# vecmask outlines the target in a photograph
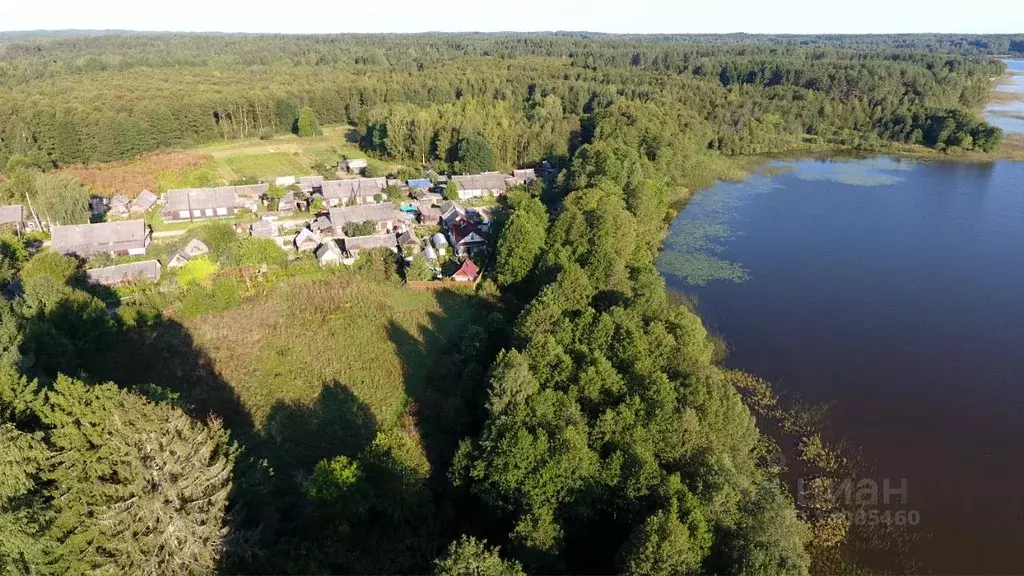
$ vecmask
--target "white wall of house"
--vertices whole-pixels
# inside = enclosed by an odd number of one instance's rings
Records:
[[[133,248],[128,250],[128,254],[132,256],[143,255],[146,253],[146,247],[143,247],[139,248]]]

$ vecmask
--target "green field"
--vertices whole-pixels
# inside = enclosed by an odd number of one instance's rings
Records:
[[[198,355],[207,360],[247,418],[270,460],[285,474],[312,466],[319,459],[360,449],[375,432],[396,428],[417,402],[422,403],[443,348],[463,334],[466,327],[478,324],[490,304],[484,298],[461,291],[412,291],[396,284],[374,282],[355,274],[341,274],[325,280],[296,279],[270,286],[263,296],[248,300],[236,308],[183,321]]]
[[[312,166],[316,164],[335,166],[341,157],[359,158],[367,157],[352,140],[356,137],[352,127],[345,125],[332,125],[323,128],[324,134],[320,136],[300,138],[294,135],[283,135],[268,139],[251,139],[222,142],[193,149],[194,152],[208,155],[212,158],[211,163],[220,179],[230,181],[245,177],[267,180],[281,176],[313,174]]]
[[[234,156],[223,158],[223,163],[236,175],[241,178],[253,178],[265,180],[272,179],[278,176],[287,175],[306,175],[311,169],[302,163],[292,154],[284,152],[271,153]]]

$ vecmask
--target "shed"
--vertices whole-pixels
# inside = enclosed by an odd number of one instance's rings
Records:
[[[320,243],[320,237],[309,229],[303,228],[296,235],[293,240],[293,244],[298,251],[306,251],[315,250]]]
[[[261,220],[250,225],[250,234],[255,237],[272,238],[276,235],[276,229],[273,223]]]
[[[206,254],[210,251],[207,245],[197,238],[194,238],[189,241],[183,249],[183,252],[190,257],[194,257],[199,255]]]
[[[156,205],[158,198],[156,195],[147,189],[145,189],[130,203],[130,213],[144,213],[151,209]]]
[[[161,266],[157,260],[147,260],[149,261],[136,262],[95,269],[86,270],[86,277],[89,282],[105,286],[117,286],[144,281],[154,282],[158,281],[161,275]]]
[[[471,259],[467,258],[456,272],[450,277],[457,282],[470,282],[475,281],[479,273],[479,269]]]
[[[174,269],[179,268],[187,264],[191,257],[182,250],[176,250],[168,260],[166,266],[170,269]]]
[[[358,158],[350,159],[346,158],[339,161],[339,168],[350,173],[360,172],[367,167],[367,163],[366,159]]]
[[[109,203],[109,212],[119,216],[126,216],[129,212],[130,199],[123,194],[119,193],[112,197]]]
[[[321,265],[340,264],[346,258],[336,241],[332,239],[328,239],[315,249],[315,256]]]
[[[0,229],[11,228],[20,233],[24,228],[25,223],[24,216],[24,209],[22,205],[4,205],[0,207]]]

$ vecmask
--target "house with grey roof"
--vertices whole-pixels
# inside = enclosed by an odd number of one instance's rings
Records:
[[[471,198],[486,196],[498,196],[505,193],[512,179],[509,175],[497,172],[488,172],[479,174],[452,176],[451,180],[457,187],[459,198],[463,200]]]
[[[321,192],[323,183],[326,179],[321,175],[314,175],[312,176],[303,176],[299,178],[298,185],[301,190],[307,194],[311,194]]]
[[[190,261],[191,257],[182,250],[177,250],[171,255],[166,264],[168,269],[174,269],[182,267]]]
[[[328,239],[315,250],[314,254],[320,265],[333,265],[342,263],[345,259],[345,255],[335,239]]]
[[[376,223],[378,233],[392,233],[396,231],[403,231],[408,227],[409,215],[394,208],[392,204],[386,203],[333,208],[329,209],[329,217],[334,235],[340,235],[343,231],[346,224],[371,221]]]
[[[141,282],[157,282],[161,275],[161,266],[157,260],[141,261],[100,268],[85,270],[86,278],[90,283],[112,287]]]
[[[61,226],[54,226],[51,230],[51,249],[62,254],[75,254],[82,256],[106,252],[113,256],[144,255],[151,240],[151,229],[143,220],[127,220],[92,224]]]
[[[17,233],[21,233],[25,228],[25,220],[24,207],[21,205],[2,205],[0,208],[0,230],[10,229]]]
[[[272,238],[276,236],[276,226],[271,222],[263,220],[256,221],[250,225],[250,234],[255,237],[268,238]]]
[[[111,198],[108,207],[108,212],[121,217],[125,217],[129,214],[130,200],[126,195],[118,193]]]
[[[194,238],[189,241],[183,249],[183,252],[190,257],[193,257],[209,253],[207,245],[197,238]]]
[[[461,218],[466,218],[466,210],[460,205],[454,202],[448,201],[441,205],[440,210],[442,223],[446,226]]]
[[[339,169],[344,170],[350,173],[361,173],[367,166],[367,160],[363,158],[354,158],[352,159],[344,158],[339,161],[338,165]]]
[[[408,230],[398,235],[397,240],[397,244],[403,255],[409,257],[421,251],[423,247],[421,242],[411,230]]]
[[[398,247],[395,235],[391,234],[380,235],[353,237],[345,237],[340,240],[343,250],[349,258],[357,259],[361,252],[378,248],[387,248],[393,252],[398,253]]]
[[[141,214],[146,212],[155,206],[159,198],[153,193],[147,189],[145,189],[129,204],[129,211],[134,214]]]
[[[347,206],[376,203],[378,198],[387,187],[387,178],[357,178],[338,180],[327,180],[322,182],[322,196],[328,207]]]
[[[516,185],[525,185],[536,180],[537,176],[535,171],[534,168],[513,170],[513,180]]]
[[[312,221],[309,228],[315,233],[328,235],[333,234],[333,226],[328,216],[319,216]]]
[[[320,245],[321,241],[318,235],[312,231],[306,228],[302,228],[296,235],[293,240],[293,244],[298,252],[315,250]]]
[[[165,196],[165,202],[160,214],[164,221],[172,221],[223,218],[232,216],[236,214],[236,195],[232,187],[181,189],[168,190]]]
[[[297,202],[296,195],[293,191],[289,191],[282,196],[279,200],[277,210],[281,212],[294,212],[297,208]]]

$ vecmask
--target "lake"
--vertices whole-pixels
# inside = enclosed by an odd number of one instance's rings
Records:
[[[922,538],[912,544],[911,555],[922,563],[922,571],[959,574],[1024,572],[1024,163],[996,162],[989,164],[926,163],[882,158],[846,161],[805,160],[773,163],[782,174],[762,174],[697,193],[675,222],[657,263],[673,289],[697,296],[697,307],[709,328],[729,342],[728,364],[769,379],[783,397],[830,404],[826,433],[862,449],[877,467],[872,479],[898,487],[906,480],[907,504],[896,508],[918,511],[920,523],[911,530]]]
[[[996,87],[996,92],[1007,92],[1021,95],[1021,99],[1016,101],[993,103],[987,106],[985,110],[985,120],[990,123],[1001,128],[1007,133],[1024,133],[1024,60],[1003,60],[1011,74],[1010,78]]]

